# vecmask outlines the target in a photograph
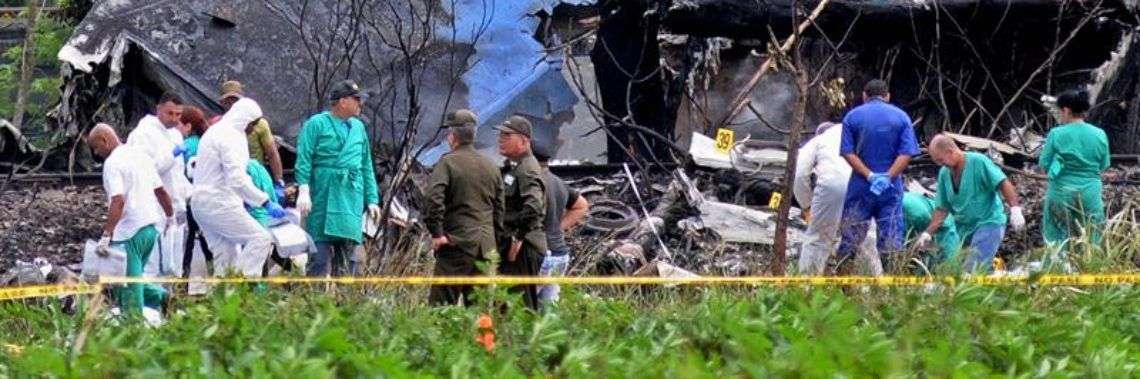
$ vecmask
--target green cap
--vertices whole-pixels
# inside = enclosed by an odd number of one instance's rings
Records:
[[[501,132],[515,133],[524,135],[530,139],[532,136],[532,127],[530,121],[523,117],[516,115],[511,117],[501,125],[498,129]]]
[[[477,117],[472,111],[465,109],[460,109],[455,111],[447,113],[443,124],[444,127],[458,126],[474,126],[478,124]]]

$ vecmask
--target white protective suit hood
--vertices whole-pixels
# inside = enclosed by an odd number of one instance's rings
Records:
[[[255,186],[247,173],[246,169],[249,159],[248,142],[245,131],[247,125],[262,116],[262,110],[253,99],[241,99],[215,124],[208,129],[202,137],[194,170],[194,178],[195,193],[202,191],[215,191],[211,196],[222,202],[229,202],[229,207],[241,200],[252,206],[260,205],[268,199],[267,195]]]
[[[215,269],[218,274],[236,270],[248,277],[260,276],[265,262],[272,250],[272,236],[242,207],[242,203],[252,207],[264,205],[269,199],[267,194],[254,185],[246,169],[250,160],[245,127],[263,115],[262,111],[256,102],[250,99],[241,99],[213,126],[208,129],[199,143],[198,160],[195,170],[195,192],[191,200],[191,209],[215,256]],[[241,246],[240,252],[235,246]]]
[[[222,117],[214,127],[229,127],[244,134],[247,126],[252,122],[262,117],[263,115],[261,108],[254,100],[247,98],[242,98],[235,103]]]

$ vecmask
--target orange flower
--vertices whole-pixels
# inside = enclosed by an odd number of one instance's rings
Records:
[[[495,336],[493,332],[488,332],[483,333],[482,335],[477,335],[475,338],[476,342],[481,345],[489,352],[493,351],[495,344]]]
[[[484,330],[493,328],[493,321],[489,315],[483,314],[478,317],[477,322],[477,327]]]

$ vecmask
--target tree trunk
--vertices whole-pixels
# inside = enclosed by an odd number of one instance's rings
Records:
[[[25,37],[21,57],[20,77],[17,96],[12,123],[18,129],[22,128],[26,109],[35,63],[35,45],[36,27],[40,10],[38,0],[29,0],[27,7],[27,21],[25,29]]]
[[[796,87],[795,91],[796,97],[792,117],[792,122],[789,135],[787,139],[787,155],[782,194],[785,198],[779,203],[777,213],[777,221],[774,244],[773,275],[785,275],[786,261],[788,220],[792,201],[794,181],[798,154],[798,149],[805,122],[808,90],[807,74],[803,67],[803,60],[798,37],[791,48],[792,59],[790,69],[794,72]],[[796,30],[794,36],[798,36],[800,31]],[[798,25],[798,16],[796,22],[792,25]],[[798,6],[798,0],[793,6]],[[808,16],[814,18],[815,14]]]

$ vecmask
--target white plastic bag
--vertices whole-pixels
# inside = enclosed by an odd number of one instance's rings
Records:
[[[83,260],[81,264],[81,275],[86,276],[124,276],[126,273],[126,252],[115,246],[111,246],[108,250],[108,257],[99,256],[96,252],[98,248],[98,242],[93,240],[86,240],[83,252]]]
[[[298,255],[310,253],[315,251],[315,245],[308,234],[299,225],[292,223],[285,223],[272,227],[270,230],[277,247],[278,254],[283,257],[290,257]]]
[[[145,276],[162,277],[179,277],[183,274],[181,264],[184,253],[184,238],[186,230],[186,225],[182,224],[175,224],[168,228],[165,233],[161,234],[152,251],[144,270]]]

